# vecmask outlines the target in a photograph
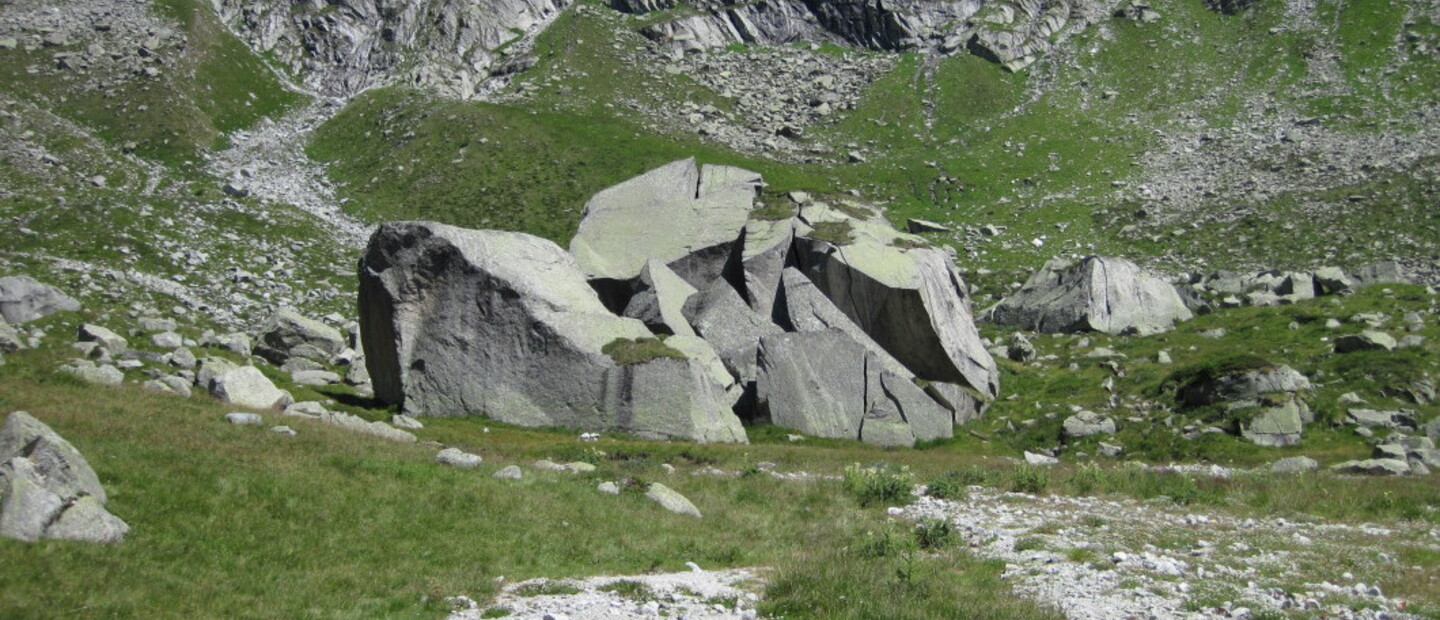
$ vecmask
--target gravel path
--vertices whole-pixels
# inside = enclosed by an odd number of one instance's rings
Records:
[[[759,598],[746,585],[760,583],[756,573],[750,570],[737,569],[721,571],[693,570],[689,572],[651,575],[594,577],[576,580],[556,580],[536,579],[509,585],[490,607],[482,607],[463,597],[451,599],[458,609],[446,620],[477,620],[489,609],[504,608],[511,612],[505,617],[520,620],[609,620],[650,619],[664,617],[694,620],[751,620],[757,617],[752,605]],[[536,594],[534,593],[575,588],[578,592],[563,594]]]
[[[1262,611],[1306,611],[1329,618],[1408,618],[1405,601],[1386,597],[1379,587],[1363,582],[1419,568],[1399,564],[1395,550],[1408,546],[1440,551],[1440,531],[1422,526],[1386,527],[1281,519],[1255,519],[1203,513],[1172,504],[1082,497],[1034,496],[972,486],[965,501],[946,501],[922,496],[910,506],[891,508],[890,515],[914,520],[939,519],[951,521],[973,553],[1006,561],[1005,576],[1020,594],[1054,606],[1073,619],[1154,618],[1246,618]]]

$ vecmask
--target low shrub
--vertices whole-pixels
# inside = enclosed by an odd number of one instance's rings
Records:
[[[954,527],[947,519],[925,519],[916,524],[914,534],[916,542],[921,549],[930,550],[944,549],[952,546],[958,541],[959,537]]]
[[[857,500],[863,508],[882,503],[891,504],[901,504],[908,503],[911,489],[914,484],[913,476],[907,467],[896,467],[885,464],[878,464],[867,466],[853,464],[845,469],[843,479],[844,489]]]

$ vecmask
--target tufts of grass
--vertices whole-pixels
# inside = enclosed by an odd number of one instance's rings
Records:
[[[818,222],[807,236],[813,239],[839,245],[846,245],[854,242],[852,225],[847,221]]]
[[[916,524],[914,534],[918,547],[924,550],[936,550],[951,547],[958,542],[959,536],[953,525],[946,519],[925,519]]]
[[[616,364],[623,366],[640,364],[657,359],[666,358],[683,360],[688,359],[684,353],[665,344],[662,338],[640,338],[634,339],[618,338],[602,347],[602,352],[611,357]]]
[[[909,503],[911,489],[914,484],[913,475],[907,467],[884,464],[878,464],[867,466],[853,464],[845,469],[843,479],[844,488],[863,508],[883,503],[891,505]]]
[[[647,585],[641,582],[632,580],[617,580],[599,587],[599,591],[614,593],[624,598],[641,602],[658,599],[656,593]]]

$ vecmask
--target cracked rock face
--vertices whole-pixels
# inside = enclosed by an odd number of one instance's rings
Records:
[[[1032,276],[1018,292],[985,312],[984,319],[1002,325],[1013,325],[1036,331],[1053,333],[1062,332],[1097,331],[1112,334],[1133,333],[1149,334],[1169,330],[1175,321],[1189,320],[1193,316],[1172,285],[1125,259],[1090,256],[1073,265],[1062,260],[1051,261]]]
[[[544,28],[569,4],[569,0],[452,0],[421,2],[397,0],[361,0],[282,2],[255,0],[214,0],[215,8],[225,22],[258,51],[275,55],[315,90],[331,96],[350,96],[370,87],[401,81],[461,98],[472,98],[495,69],[507,58],[503,48]]]
[[[75,448],[46,425],[25,412],[18,411],[9,415],[0,431],[0,536],[31,542],[44,538],[106,543],[120,542],[129,529],[127,524],[104,509],[107,497],[95,473],[83,456]]]
[[[521,233],[469,230],[428,222],[400,222],[380,226],[360,262],[360,320],[367,363],[377,397],[417,415],[448,416],[484,414],[509,423],[532,426],[564,426],[593,430],[622,430],[649,437],[744,442],[745,432],[729,407],[731,401],[708,360],[659,358],[621,366],[604,351],[618,339],[639,340],[652,335],[641,321],[613,315],[591,289],[575,259],[552,242]]]

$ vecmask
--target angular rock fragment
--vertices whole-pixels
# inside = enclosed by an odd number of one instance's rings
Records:
[[[944,251],[912,246],[924,240],[895,231],[880,219],[861,220],[817,204],[802,209],[802,217],[813,230],[797,235],[798,262],[802,271],[834,305],[904,366],[923,379],[965,384],[992,398],[999,391],[999,375],[992,357],[984,348],[973,322],[967,288]],[[838,231],[850,235],[847,241]]]
[[[1173,286],[1124,259],[1089,256],[1076,264],[1054,259],[1033,275],[1017,293],[1003,300],[985,313],[984,319],[1003,325],[1013,325],[1040,332],[1064,332],[1097,331],[1112,334],[1132,332],[1146,334],[1169,330],[1175,321],[1189,320],[1192,316]]]
[[[659,261],[652,259],[647,261],[639,276],[632,295],[621,316],[641,320],[653,333],[694,336],[695,332],[686,319],[682,310],[686,301],[698,291]]]
[[[693,158],[673,162],[599,192],[587,202],[579,229],[569,248],[587,278],[625,282],[638,276],[647,260],[657,258],[694,287],[702,288],[722,275],[749,216],[761,181],[759,174],[728,166],[697,165]]]
[[[1299,441],[1305,424],[1313,421],[1314,417],[1301,393],[1311,390],[1312,386],[1306,377],[1288,366],[1260,363],[1256,361],[1230,368],[1220,368],[1197,377],[1179,388],[1177,396],[1186,407],[1220,405],[1233,414],[1247,413],[1249,419],[1236,429],[1246,439],[1263,446],[1278,446],[1293,445]]]
[[[291,309],[282,309],[270,318],[261,329],[254,347],[255,353],[275,364],[283,364],[292,357],[327,361],[345,349],[345,339],[338,330],[319,321],[306,317]]]
[[[31,542],[45,538],[105,543],[120,542],[130,528],[104,508],[107,497],[94,471],[78,450],[49,427],[25,412],[18,411],[10,414],[0,428],[0,536]]]
[[[228,370],[212,378],[207,387],[211,394],[221,401],[255,409],[282,409],[293,402],[293,397],[287,392],[278,388],[258,369],[252,366],[244,366]]]
[[[12,325],[17,325],[44,317],[60,311],[75,311],[81,308],[80,303],[54,287],[43,284],[27,276],[0,277],[0,318]]]

